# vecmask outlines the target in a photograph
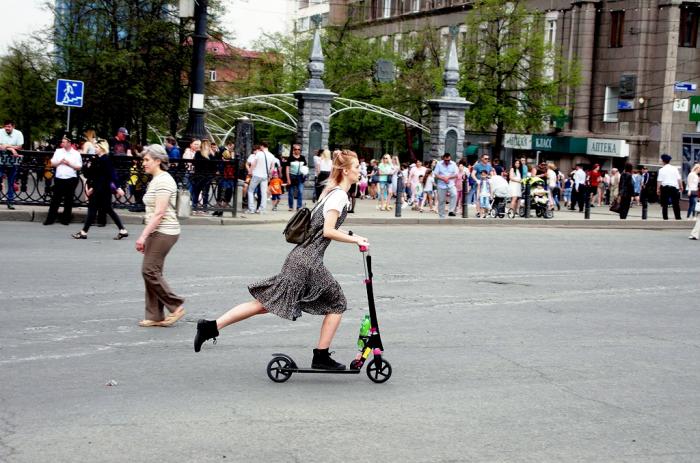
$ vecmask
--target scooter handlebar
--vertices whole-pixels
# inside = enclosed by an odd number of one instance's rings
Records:
[[[370,247],[366,246],[361,245],[359,246],[360,252],[368,252],[369,248]]]

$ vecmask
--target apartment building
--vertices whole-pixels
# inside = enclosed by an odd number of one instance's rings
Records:
[[[329,23],[329,16],[331,7],[331,3],[337,0],[288,0],[294,2],[294,9],[287,27],[288,32],[304,32],[312,30],[315,27],[312,19],[317,15],[321,21],[320,25],[323,27]]]
[[[621,165],[628,160],[634,164],[657,165],[660,154],[669,152],[686,173],[693,163],[700,162],[700,127],[692,119],[700,120],[700,101],[695,101],[700,74],[700,57],[697,47],[698,23],[700,16],[700,1],[662,0],[613,0],[603,1],[527,0],[528,7],[544,12],[545,39],[552,43],[566,59],[577,61],[581,71],[581,85],[575,89],[563,89],[560,105],[569,111],[559,130],[545,125],[540,134],[507,134],[505,158],[525,151],[532,158],[540,156],[560,162],[563,169],[579,162],[590,164],[596,162],[608,167]],[[464,24],[474,2],[463,0],[334,0],[328,5],[331,24],[348,24],[359,34],[383,43],[390,42],[396,46],[409,35],[429,27],[438,31],[446,44],[450,26],[459,26],[461,38],[469,34]],[[467,133],[466,139],[474,144],[489,138],[488,134]]]

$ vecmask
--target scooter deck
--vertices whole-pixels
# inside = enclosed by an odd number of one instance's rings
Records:
[[[354,370],[355,369],[337,370],[314,369],[312,368],[282,368],[278,371],[285,373],[315,373],[338,374],[358,374],[362,371],[360,369]]]

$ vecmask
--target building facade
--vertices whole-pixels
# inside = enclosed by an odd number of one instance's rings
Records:
[[[322,27],[329,24],[329,18],[331,7],[331,0],[290,0],[293,1],[294,8],[287,26],[288,33],[297,32],[306,32],[314,29],[313,20],[314,16],[318,16]]]
[[[569,62],[576,62],[580,69],[580,85],[574,89],[562,89],[559,105],[567,110],[555,132],[554,126],[544,127],[541,134],[507,134],[505,158],[525,151],[533,159],[540,156],[560,162],[563,170],[576,163],[599,163],[607,167],[621,165],[628,161],[637,164],[658,165],[661,153],[671,153],[675,165],[682,165],[685,173],[694,162],[700,162],[700,136],[698,124],[692,121],[691,97],[697,94],[697,84],[700,80],[700,55],[697,48],[698,23],[700,16],[700,1],[662,0],[610,0],[597,2],[582,0],[527,0],[528,7],[545,13],[545,37]],[[473,1],[459,0],[335,0],[330,3],[329,17],[332,24],[350,26],[359,34],[382,43],[391,42],[395,46],[411,34],[429,27],[437,31],[446,44],[450,26],[459,26],[459,39],[468,35],[464,20],[472,8]],[[466,140],[476,144],[484,141],[484,134],[470,134],[467,127]]]

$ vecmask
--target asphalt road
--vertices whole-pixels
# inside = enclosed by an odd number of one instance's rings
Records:
[[[487,227],[377,226],[353,227],[371,240],[375,265],[375,290],[386,355],[393,366],[393,376],[386,384],[375,385],[364,375],[295,375],[285,384],[274,384],[264,372],[273,352],[286,352],[302,364],[309,364],[321,319],[307,315],[293,323],[267,314],[223,330],[217,345],[207,343],[198,355],[191,348],[197,318],[213,317],[249,297],[245,284],[277,272],[290,246],[282,240],[281,226],[187,227],[166,264],[166,275],[175,290],[187,298],[187,317],[172,328],[140,328],[136,324],[143,316],[143,289],[134,241],[140,227],[132,226],[128,241],[112,241],[113,229],[92,229],[89,240],[68,239],[77,227],[43,227],[35,223],[1,223],[0,228],[0,462],[258,462],[351,462],[698,462],[700,458],[700,317],[698,313],[698,242],[690,242],[685,231],[530,229]],[[334,342],[335,357],[349,363],[366,302],[360,254],[350,245],[333,244],[326,253],[326,263],[345,290],[350,308]]]

